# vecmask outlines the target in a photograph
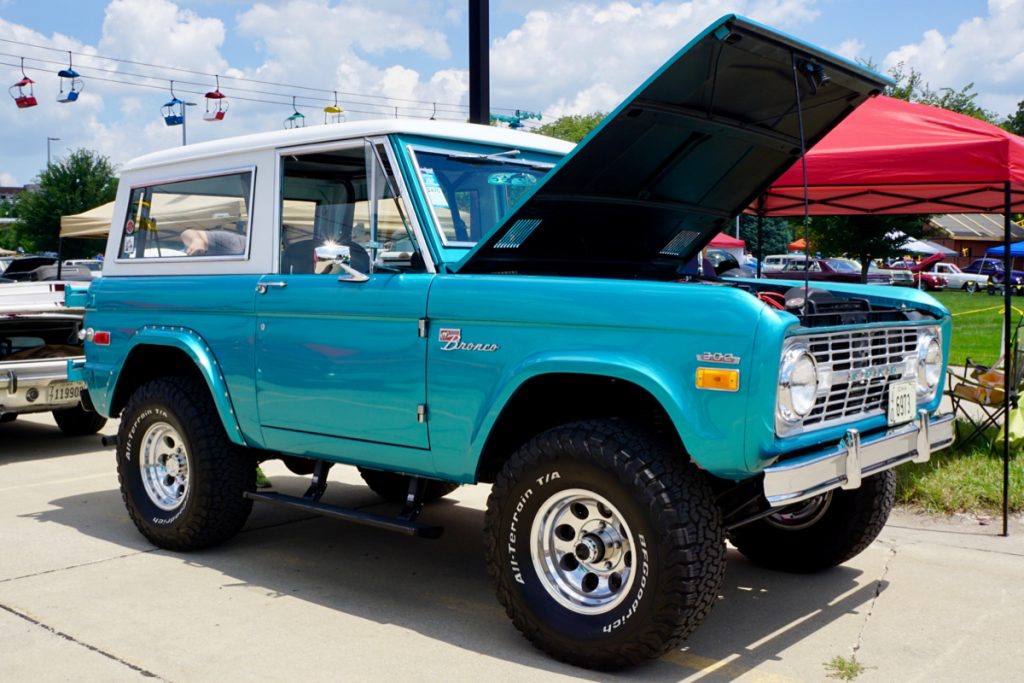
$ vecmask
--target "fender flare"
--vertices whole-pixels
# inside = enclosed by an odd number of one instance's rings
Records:
[[[570,353],[546,353],[529,357],[509,369],[497,384],[502,389],[486,401],[486,410],[475,426],[469,454],[470,461],[468,471],[476,471],[489,436],[496,423],[513,397],[521,387],[534,378],[555,374],[571,374],[601,377],[629,382],[649,393],[664,409],[684,445],[698,438],[684,418],[688,401],[685,393],[664,383],[659,377],[666,376],[649,365],[617,354],[615,358],[585,357]]]
[[[162,346],[175,348],[185,353],[192,361],[206,382],[215,406],[229,440],[240,446],[247,446],[235,413],[223,372],[207,342],[195,331],[187,327],[155,325],[143,326],[132,338],[124,355],[125,362],[139,346]],[[121,372],[126,363],[122,361],[110,385],[115,392],[121,378]]]

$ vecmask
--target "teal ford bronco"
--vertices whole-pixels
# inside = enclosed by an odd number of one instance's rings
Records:
[[[510,129],[427,121],[367,121],[305,128],[198,144],[141,157],[124,167],[102,278],[86,294],[86,363],[78,369],[92,406],[102,415],[120,417],[116,462],[124,501],[141,534],[162,548],[185,551],[220,543],[242,528],[254,502],[295,507],[425,538],[440,534],[425,505],[464,484],[492,483],[485,521],[487,565],[508,615],[527,638],[557,658],[590,668],[616,668],[660,656],[695,630],[713,606],[723,578],[726,540],[759,565],[800,573],[828,568],[851,558],[875,539],[894,502],[893,466],[927,458],[953,441],[950,415],[938,414],[951,317],[931,296],[907,289],[767,280],[719,280],[691,266],[705,245],[811,145],[886,83],[876,74],[743,19],[731,15],[715,23],[663,66],[577,146]],[[327,504],[322,497],[334,464],[355,465],[373,491],[396,503],[393,516]],[[273,457],[312,479],[303,497],[255,490],[255,463]]]

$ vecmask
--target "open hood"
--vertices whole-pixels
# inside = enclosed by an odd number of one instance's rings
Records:
[[[910,272],[918,272],[925,271],[931,265],[944,260],[946,255],[941,253],[937,253],[924,258],[909,268]]]
[[[607,117],[528,194],[454,269],[459,272],[552,273],[589,276],[630,277],[667,276],[677,271],[800,157],[800,119],[808,149],[871,95],[878,93],[889,82],[882,76],[732,14],[717,21],[674,56]]]

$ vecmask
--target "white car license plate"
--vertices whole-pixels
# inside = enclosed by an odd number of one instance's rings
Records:
[[[63,402],[80,399],[81,391],[85,388],[85,382],[61,382],[50,384],[47,388],[47,403]]]
[[[916,415],[916,380],[893,382],[889,387],[888,406],[888,425],[893,426],[911,421]]]

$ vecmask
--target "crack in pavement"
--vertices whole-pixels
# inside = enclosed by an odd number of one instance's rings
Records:
[[[890,542],[888,549],[888,554],[879,577],[875,581],[875,587],[874,594],[870,601],[862,624],[852,650],[853,657],[855,658],[861,648],[867,627],[883,588],[883,584],[890,569],[892,563],[898,553],[899,547],[896,542]]]
[[[168,680],[156,674],[86,642],[81,641],[74,637],[36,619],[14,608],[4,604],[0,604],[1,609],[34,625],[54,635],[107,658],[132,670],[145,677],[164,681]]]
[[[867,631],[867,623],[871,621],[871,616],[874,612],[874,607],[882,594],[882,586],[889,572],[889,568],[899,551],[899,545],[895,542],[890,542],[886,544],[889,548],[889,555],[882,567],[882,571],[878,579],[874,580],[874,594],[867,606],[867,610],[864,615],[864,623],[860,625],[860,630],[857,634],[857,639],[853,646],[853,655],[856,659],[857,654],[860,650],[860,646],[864,644],[864,632]]]
[[[0,584],[21,580],[74,569],[103,563],[158,551],[162,549],[156,548],[143,550],[91,561],[58,568],[44,570],[30,574],[0,579]]]

